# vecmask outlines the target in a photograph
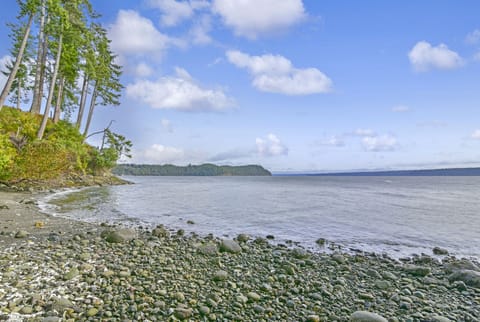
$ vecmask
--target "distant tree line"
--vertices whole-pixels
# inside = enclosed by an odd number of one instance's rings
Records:
[[[257,165],[233,166],[218,166],[213,164],[191,165],[186,166],[164,165],[132,164],[120,164],[111,171],[117,175],[148,176],[271,176],[270,172],[261,166]]]

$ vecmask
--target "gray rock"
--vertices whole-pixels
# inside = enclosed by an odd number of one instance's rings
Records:
[[[414,276],[423,277],[424,277],[430,274],[431,272],[431,268],[426,266],[409,265],[405,265],[407,266],[404,266],[404,270],[408,273]]]
[[[232,240],[224,239],[223,239],[220,245],[220,251],[225,252],[234,253],[238,253],[242,250],[238,243]]]
[[[334,254],[333,256],[332,254],[332,259],[339,264],[344,264],[345,262],[345,257],[343,255],[339,254]]]
[[[452,322],[451,320],[445,317],[436,315],[431,317],[430,316],[429,321],[432,322]]]
[[[217,254],[218,250],[218,246],[214,243],[206,243],[201,245],[197,248],[200,253],[206,255],[212,256]]]
[[[28,232],[24,230],[22,230],[18,231],[15,235],[15,238],[25,238],[29,236],[29,233]]]
[[[450,273],[461,270],[465,270],[480,271],[480,268],[476,265],[471,262],[471,261],[464,259],[460,260],[457,260],[449,263],[445,265],[445,270],[449,273]]]
[[[205,315],[209,315],[210,313],[210,308],[206,306],[200,306],[199,309],[200,314]]]
[[[223,281],[227,279],[228,277],[228,273],[226,271],[222,270],[219,270],[215,272],[213,279],[215,281]]]
[[[471,286],[476,288],[480,288],[480,272],[475,271],[471,270],[459,270],[461,271],[456,271],[449,276],[448,278],[450,282],[459,281],[463,281],[466,285]]]
[[[50,316],[48,317],[46,317],[41,320],[44,322],[60,322],[61,320],[61,318],[60,317]]]
[[[126,228],[122,228],[122,229],[113,230],[103,232],[102,235],[107,242],[112,243],[123,243],[134,239],[137,238],[137,234],[135,230]]]
[[[247,298],[251,301],[256,302],[260,300],[261,298],[262,297],[258,294],[254,292],[250,292],[247,294]]]
[[[246,234],[239,234],[236,239],[238,242],[242,243],[247,242],[250,238],[250,236]]]
[[[163,238],[163,237],[167,237],[169,236],[169,232],[162,226],[157,226],[156,228],[152,230],[152,235],[156,237]]]
[[[375,313],[370,312],[366,311],[356,311],[351,315],[350,320],[353,322],[389,322],[385,318]]]
[[[188,319],[192,314],[192,310],[191,308],[177,307],[175,310],[174,314],[177,319],[184,320]]]
[[[76,277],[80,274],[79,270],[76,268],[72,268],[63,276],[63,280],[67,281],[72,279]]]
[[[52,305],[52,310],[53,310],[59,313],[63,313],[66,309],[75,307],[74,306],[74,304],[69,300],[65,298],[57,298]]]
[[[448,250],[447,250],[443,248],[438,247],[434,247],[432,251],[433,251],[433,254],[438,255],[447,255],[449,254]]]

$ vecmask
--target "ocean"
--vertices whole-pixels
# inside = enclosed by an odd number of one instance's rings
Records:
[[[432,254],[432,248],[436,246],[444,248],[457,257],[480,258],[480,177],[334,177],[275,176],[271,177],[125,177],[132,185],[87,188],[73,191],[63,191],[45,197],[41,202],[42,210],[53,215],[91,222],[113,222],[151,227],[161,224],[174,229],[182,229],[202,235],[212,233],[217,236],[234,238],[238,233],[246,233],[256,237],[275,236],[275,242],[293,241],[313,251],[324,251],[323,247],[316,244],[317,239],[322,238],[341,246],[346,250],[359,250],[384,254],[397,258],[423,253]]]

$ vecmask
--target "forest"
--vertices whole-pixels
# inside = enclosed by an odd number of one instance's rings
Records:
[[[269,171],[258,165],[232,166],[218,166],[213,164],[191,165],[186,166],[164,165],[148,165],[126,164],[120,164],[112,170],[114,174],[121,175],[146,176],[272,176]]]
[[[123,70],[116,62],[116,57],[111,48],[106,29],[98,22],[99,15],[88,0],[18,0],[18,14],[8,26],[10,30],[11,59],[3,73],[8,78],[0,96],[0,180],[5,182],[29,179],[36,180],[50,179],[74,173],[81,175],[106,173],[122,155],[128,156],[132,144],[124,136],[112,132],[108,124],[103,131],[89,133],[96,106],[118,106],[123,86],[119,80]],[[101,146],[94,147],[87,144],[86,139],[93,135],[101,136]]]

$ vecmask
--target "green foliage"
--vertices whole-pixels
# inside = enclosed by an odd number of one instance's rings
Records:
[[[103,142],[101,147],[97,149],[91,151],[91,156],[90,161],[89,168],[93,170],[95,174],[101,173],[105,171],[105,169],[110,169],[115,166],[118,159],[122,156],[131,157],[130,152],[131,146],[132,148],[132,143],[123,136],[112,132],[108,128],[104,132]]]
[[[57,123],[49,122],[46,129],[45,136],[42,140],[36,140],[36,130],[40,121],[40,117],[14,108],[4,107],[0,112],[0,180],[13,181],[26,180],[49,180],[72,174],[97,174],[106,172],[113,167],[121,156],[129,154],[131,143],[122,136],[114,133],[107,129],[104,135],[104,141],[101,148],[95,148],[85,143],[85,139],[75,126],[65,121],[61,121]],[[13,144],[15,140],[22,143],[17,145]]]
[[[9,171],[11,167],[16,154],[16,150],[11,143],[8,136],[5,134],[0,134],[0,180],[4,180],[10,175],[10,171]]]
[[[189,165],[184,167],[172,165],[146,165],[126,164],[122,164],[113,169],[113,173],[120,175],[135,175],[140,176],[144,175],[149,176],[268,176],[272,175],[269,171],[258,165],[232,166],[218,166],[213,164]]]

